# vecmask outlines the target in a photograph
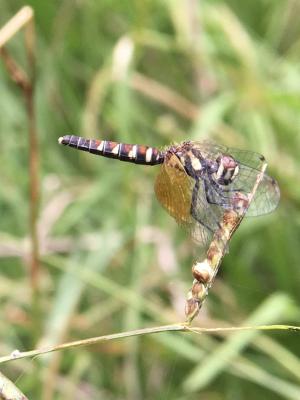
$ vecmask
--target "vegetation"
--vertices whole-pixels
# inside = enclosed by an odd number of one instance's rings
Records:
[[[7,355],[15,349],[26,350],[94,336],[183,321],[185,296],[192,282],[191,265],[199,250],[158,204],[153,189],[157,167],[136,166],[96,157],[59,146],[56,138],[68,133],[119,141],[161,146],[187,139],[198,140],[209,138],[226,145],[258,151],[265,155],[269,163],[268,172],[278,180],[282,195],[280,207],[270,216],[245,219],[233,238],[214,285],[195,324],[202,327],[221,327],[281,323],[299,325],[300,281],[300,188],[299,184],[300,150],[300,48],[299,3],[295,1],[180,0],[32,1],[26,2],[35,10],[37,76],[35,99],[40,157],[39,173],[40,179],[38,234],[40,250],[40,270],[34,285],[29,257],[30,237],[29,216],[28,127],[23,95],[0,61],[0,133],[2,144],[0,151],[1,173],[0,206],[1,216],[0,239],[1,274],[0,287],[1,310],[0,343],[1,355]],[[1,364],[1,370],[31,399],[200,399],[300,399],[299,333],[279,331],[273,334],[253,330],[249,332],[219,332],[214,335],[165,333],[132,338],[58,352],[51,355]],[[4,25],[24,4],[22,0],[1,1],[0,26]],[[21,32],[8,43],[7,48],[22,66],[27,64]]]

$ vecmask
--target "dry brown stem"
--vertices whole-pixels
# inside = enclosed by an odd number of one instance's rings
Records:
[[[13,17],[4,25],[0,31],[0,54],[11,78],[19,86],[22,91],[26,107],[28,124],[29,140],[29,163],[30,193],[29,206],[30,210],[29,227],[31,242],[31,248],[28,262],[30,271],[30,277],[33,299],[33,309],[37,311],[38,276],[40,267],[39,262],[39,244],[37,230],[38,205],[39,193],[39,180],[38,176],[39,164],[38,144],[34,100],[35,76],[35,59],[34,55],[35,49],[34,14],[32,7],[25,6]],[[23,69],[4,46],[24,27],[25,44],[28,66],[28,72]]]

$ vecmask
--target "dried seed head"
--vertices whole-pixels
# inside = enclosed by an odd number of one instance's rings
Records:
[[[198,262],[193,265],[192,270],[193,275],[196,280],[202,283],[206,284],[210,282],[213,278],[214,274],[214,272],[209,263],[207,259],[206,259],[202,262]]]

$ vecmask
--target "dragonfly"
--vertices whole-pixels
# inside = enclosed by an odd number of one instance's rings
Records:
[[[88,139],[79,136],[67,135],[58,139],[60,144],[101,156],[142,165],[161,165],[154,187],[157,199],[178,224],[184,226],[189,232],[194,241],[204,247],[209,243],[213,235],[220,227],[220,221],[225,211],[234,210],[238,205],[241,194],[245,196],[251,192],[265,158],[261,154],[251,151],[235,149],[207,141],[187,141],[169,146],[161,150],[155,147],[136,144],[128,144],[106,140]],[[280,198],[280,191],[276,181],[265,173],[246,212],[246,216],[256,216],[269,213],[276,209]]]

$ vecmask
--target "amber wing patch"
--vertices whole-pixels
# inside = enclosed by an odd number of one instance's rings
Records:
[[[181,225],[188,225],[193,222],[190,211],[191,209],[192,189],[193,185],[192,179],[186,173],[183,166],[175,155],[171,155],[162,165],[160,171],[156,179],[155,186],[155,191],[157,198],[161,204],[174,219]]]

